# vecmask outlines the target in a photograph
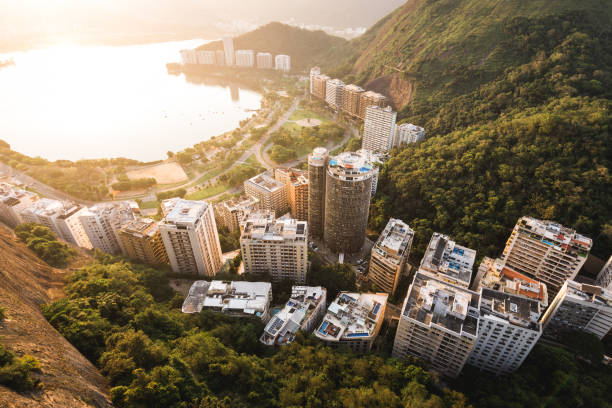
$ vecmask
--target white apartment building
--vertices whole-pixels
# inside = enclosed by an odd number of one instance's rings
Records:
[[[43,198],[37,201],[20,212],[23,222],[31,222],[43,225],[50,229],[61,239],[74,245],[89,249],[93,248],[88,237],[80,221],[80,216],[86,209],[73,203]]]
[[[592,246],[592,240],[577,233],[573,230],[551,221],[544,221],[529,217],[522,217],[516,224],[503,252],[502,259],[505,265],[521,273],[526,274],[546,284],[550,295],[554,296],[566,280],[573,280],[584,263]]]
[[[564,329],[584,331],[595,335],[601,339],[606,336],[612,327],[612,292],[598,286],[582,284],[568,279],[563,285],[542,317],[541,321],[545,337],[556,338]]]
[[[468,360],[468,364],[497,375],[510,373],[518,369],[526,358],[542,334],[542,329],[538,320],[541,312],[540,303],[535,300],[494,290],[483,288],[480,297],[480,317],[478,329],[478,337]]]
[[[289,72],[291,69],[291,60],[290,56],[281,54],[280,55],[276,55],[275,60],[275,69],[278,71]]]
[[[225,54],[224,50],[216,50],[215,53],[215,62],[217,66],[224,66],[226,65],[225,58]]]
[[[396,126],[393,142],[393,147],[397,147],[404,144],[415,143],[424,140],[426,132],[424,128],[408,123],[404,123]]]
[[[236,281],[228,282],[224,281],[212,280],[208,287],[201,307],[233,316],[240,317],[252,317],[260,319],[266,323],[270,317],[269,308],[272,297],[272,290],[271,283],[267,282],[258,282]]]
[[[364,353],[369,352],[380,330],[383,321],[388,297],[387,293],[362,293],[340,292],[334,302],[330,305],[322,322],[314,334],[327,345],[334,347],[344,346],[349,347],[354,353]]]
[[[269,274],[274,282],[288,279],[300,283],[305,283],[308,264],[308,255],[307,238],[308,234],[306,221],[298,221],[294,219],[273,219],[253,213],[247,220],[240,238],[241,250],[245,273],[260,275]]]
[[[235,54],[235,65],[239,67],[253,67],[255,62],[254,50],[237,50]]]
[[[0,221],[4,223],[9,227],[14,228],[23,222],[22,218],[20,213],[38,200],[39,198],[36,194],[26,191],[7,183],[0,183]]]
[[[260,340],[263,344],[270,345],[287,345],[293,341],[298,330],[309,333],[313,331],[325,314],[326,308],[326,289],[322,287],[297,286],[293,286],[291,296],[284,308],[273,316],[266,326]]]
[[[274,68],[274,62],[272,54],[268,53],[260,52],[258,52],[256,56],[257,68],[262,69],[270,69]]]
[[[366,149],[359,149],[356,153],[366,157],[366,160],[372,164],[373,168],[371,193],[372,197],[377,191],[377,187],[380,173],[380,169],[384,163],[384,162],[388,160],[389,156],[387,153],[378,152],[374,152]]]
[[[198,59],[197,55],[196,50],[190,49],[185,49],[180,51],[181,62],[183,65],[190,64],[198,64]]]
[[[122,226],[134,220],[134,215],[131,204],[127,202],[115,202],[111,203],[101,203],[85,209],[80,216],[80,221],[84,230],[87,235],[92,246],[110,254],[125,253],[122,241],[119,235],[119,231]]]
[[[310,73],[310,77],[309,75],[310,81],[309,85],[310,87],[310,94],[313,95],[314,93],[314,81],[315,77],[321,74],[320,68],[318,66],[314,66],[316,67],[311,68]]]
[[[331,79],[326,82],[325,99],[326,103],[331,107],[337,110],[340,110],[342,106],[343,91],[345,84],[341,80],[337,79]]]
[[[165,200],[162,207],[165,208],[165,217],[159,225],[159,229],[168,257],[172,269],[175,273],[188,274],[195,274],[203,276],[214,276],[222,266],[222,254],[212,206],[203,201],[192,201],[179,199],[177,200]]]
[[[287,198],[287,192],[285,184],[275,179],[271,174],[265,172],[244,182],[244,187],[245,193],[254,197],[259,200],[260,206],[261,209],[274,211],[275,215],[279,217],[285,214],[289,211],[289,204]]]
[[[612,291],[612,254],[600,272],[597,277],[597,284],[608,291]]]
[[[231,233],[239,230],[240,226],[259,205],[259,200],[253,196],[243,195],[214,205],[215,219],[218,227],[226,227]]]
[[[392,356],[396,358],[405,358],[410,355],[416,356],[430,363],[431,368],[450,377],[458,376],[472,351],[478,335],[479,307],[479,294],[462,287],[456,286],[441,280],[428,273],[418,271],[415,276],[403,305],[394,343]]]
[[[476,256],[476,251],[459,245],[447,236],[436,232],[432,236],[420,265],[422,271],[436,275],[440,279],[446,282],[466,288],[469,287],[474,264]]]
[[[364,130],[362,142],[362,148],[375,152],[380,152],[387,153],[391,150],[395,131],[395,125],[397,113],[389,107],[382,108],[374,105],[366,108],[364,124]]]
[[[225,59],[225,65],[229,66],[233,66],[235,62],[234,57],[235,59],[234,49],[233,38],[231,37],[224,37],[222,40],[224,49]]]
[[[401,275],[405,274],[407,262],[414,236],[414,231],[406,224],[402,220],[391,218],[385,228],[372,248],[368,275],[369,281],[376,285],[376,289],[387,292],[393,295],[397,288]]]
[[[216,55],[215,51],[209,50],[200,50],[196,51],[197,56],[198,64],[203,65],[215,65],[216,61]]]

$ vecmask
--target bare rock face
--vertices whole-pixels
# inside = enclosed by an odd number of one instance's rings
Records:
[[[40,306],[63,296],[64,279],[69,271],[52,268],[40,260],[8,230],[0,225],[0,305],[7,309],[8,318],[0,324],[0,342],[17,355],[29,354],[37,358],[41,364],[41,374],[36,374],[42,383],[40,389],[30,393],[19,394],[0,385],[0,407],[111,407],[108,384],[105,379],[91,363],[45,320],[40,310]]]

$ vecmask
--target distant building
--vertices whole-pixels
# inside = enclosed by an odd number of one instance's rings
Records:
[[[0,221],[4,222],[8,227],[14,228],[23,222],[22,217],[20,213],[37,201],[39,198],[36,194],[26,191],[7,183],[0,183]]]
[[[597,277],[597,284],[603,288],[607,290],[612,292],[612,254],[600,272]]]
[[[432,236],[420,265],[421,270],[435,275],[440,279],[449,283],[466,288],[470,285],[471,277],[476,256],[476,251],[457,244],[447,236],[439,233],[434,233]]]
[[[360,94],[359,111],[359,115],[358,115],[361,119],[365,119],[367,107],[372,106],[377,106],[381,108],[387,107],[389,105],[387,97],[381,94],[371,91],[366,91]]]
[[[224,66],[226,65],[225,56],[225,52],[222,50],[216,50],[215,53],[215,62],[217,66]]]
[[[225,37],[222,39],[223,43],[225,58],[225,65],[229,66],[233,66],[235,63],[234,57],[235,59],[234,49],[233,38],[231,37]]]
[[[510,373],[518,369],[526,358],[542,334],[542,328],[538,321],[541,312],[540,303],[536,300],[489,289],[484,287],[481,292],[480,309],[480,315],[477,339],[468,360],[468,364],[497,375]]]
[[[550,295],[554,296],[566,280],[571,280],[575,278],[585,261],[592,246],[592,240],[577,233],[573,230],[551,221],[544,221],[529,217],[522,217],[517,223],[504,249],[502,260],[505,265],[521,273],[526,274],[546,284]]]
[[[407,123],[396,126],[395,133],[393,141],[393,147],[397,147],[404,144],[415,143],[424,140],[425,136],[425,129],[421,127]]]
[[[387,153],[391,150],[393,139],[395,132],[396,112],[389,107],[383,108],[376,106],[370,106],[366,108],[366,114],[364,122],[364,130],[362,142],[362,148],[375,152]]]
[[[274,171],[275,179],[286,185],[287,198],[291,212],[292,217],[301,221],[308,221],[308,198],[309,190],[308,175],[307,171],[291,168],[276,168]]]
[[[269,274],[274,282],[278,282],[287,279],[300,283],[305,283],[308,265],[307,228],[307,222],[290,219],[272,219],[266,216],[261,217],[254,213],[247,220],[240,238],[240,243],[245,273],[257,275]]]
[[[318,98],[325,101],[326,99],[327,82],[331,80],[328,76],[324,75],[314,75],[313,80],[314,80],[313,85],[313,95]]]
[[[260,208],[273,211],[278,218],[289,211],[289,206],[287,200],[286,186],[281,182],[276,180],[267,171],[244,182],[244,187],[246,194],[250,195],[258,199],[260,203]]]
[[[388,296],[386,293],[361,293],[340,292],[338,296],[329,307],[323,321],[314,334],[327,345],[336,347],[341,346],[349,347],[354,353],[365,353],[370,351],[383,323]]]
[[[612,327],[612,293],[598,286],[582,284],[568,279],[563,285],[549,306],[541,320],[545,337],[555,338],[565,330],[576,330],[590,333],[601,339],[606,336]]]
[[[311,236],[318,239],[322,239],[323,237],[325,210],[325,200],[326,178],[327,167],[329,160],[328,150],[322,147],[319,147],[314,149],[308,158],[308,176],[309,184],[308,207],[308,223]]]
[[[311,67],[309,79],[310,93],[312,95],[314,95],[314,84],[315,76],[321,75],[320,74],[321,72],[319,67],[317,66],[316,66],[312,68]]]
[[[161,235],[158,222],[148,218],[138,218],[122,226],[119,232],[119,237],[127,257],[138,260],[151,265],[168,264],[168,258]]]
[[[216,55],[215,51],[207,50],[197,50],[196,52],[197,56],[198,64],[203,65],[215,65],[216,63]]]
[[[267,282],[258,282],[236,281],[231,282],[212,280],[208,287],[202,303],[202,309],[207,309],[238,317],[252,317],[260,319],[266,323],[270,317],[269,310],[270,301],[272,300],[272,290],[271,283]]]
[[[478,334],[479,308],[480,298],[479,294],[462,287],[456,286],[441,280],[429,274],[419,271],[415,276],[403,305],[394,343],[392,356],[396,358],[405,358],[410,355],[418,357],[429,362],[431,367],[437,371],[450,377],[457,377],[465,364],[476,342]]]
[[[278,71],[289,72],[291,69],[291,60],[290,56],[279,54],[281,55],[276,55],[275,60],[275,69]]]
[[[180,51],[181,61],[183,65],[192,64],[198,64],[198,60],[196,51],[192,49],[186,49]]]
[[[355,117],[359,117],[359,111],[361,95],[365,90],[355,84],[351,84],[344,87],[342,98],[342,110]]]
[[[201,275],[210,277],[215,275],[222,266],[222,256],[217,229],[211,205],[203,201],[192,201],[180,199],[176,200],[171,200],[162,201],[162,208],[166,209],[165,216],[160,224],[159,228],[171,268],[175,273]]]
[[[406,224],[400,220],[391,218],[373,247],[371,253],[370,264],[368,276],[369,280],[376,285],[376,289],[389,293],[394,295],[399,282],[400,276],[404,274],[414,235],[414,231]]]
[[[273,69],[274,67],[273,63],[274,63],[273,57],[271,53],[258,52],[256,56],[257,66],[257,68],[262,69]]]
[[[226,227],[231,232],[239,231],[241,223],[245,221],[251,213],[259,207],[259,200],[253,196],[243,195],[219,203],[214,205],[215,219],[218,227]]]
[[[298,330],[308,333],[312,332],[325,314],[326,308],[326,289],[322,287],[293,286],[291,296],[284,308],[274,315],[270,320],[266,326],[260,340],[263,344],[280,346],[288,344],[293,341]]]
[[[254,51],[252,50],[237,50],[235,53],[235,65],[239,67],[253,67],[255,62]]]
[[[325,98],[326,103],[331,107],[339,111],[342,107],[343,90],[345,85],[341,80],[337,79],[333,79],[327,81],[326,85]]]
[[[124,253],[124,249],[121,241],[119,237],[119,229],[134,219],[134,214],[132,210],[132,206],[127,202],[113,202],[109,203],[101,203],[85,209],[80,216],[80,221],[85,232],[92,246],[110,254]]]

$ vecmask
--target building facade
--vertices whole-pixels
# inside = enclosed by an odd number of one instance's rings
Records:
[[[243,67],[247,68],[253,67],[255,62],[255,56],[253,50],[237,50],[235,53],[235,65],[239,67]]]
[[[235,53],[234,49],[233,38],[231,37],[224,37],[222,40],[223,44],[225,59],[225,65],[229,66],[233,66],[235,63]]]
[[[275,179],[285,184],[287,195],[287,199],[291,212],[292,218],[302,221],[308,221],[308,206],[309,192],[308,173],[307,171],[291,168],[275,168],[274,173]]]
[[[198,64],[203,65],[215,65],[216,63],[216,55],[215,51],[209,50],[197,50],[196,52],[197,56]]]
[[[342,98],[342,110],[354,117],[359,117],[359,111],[361,95],[364,91],[364,89],[354,84],[351,84],[344,87]]]
[[[113,202],[111,203],[100,203],[86,209],[80,214],[80,221],[86,234],[92,246],[110,254],[125,253],[122,243],[119,237],[119,231],[122,226],[132,221],[134,218],[132,207],[129,202]]]
[[[321,74],[320,68],[317,66],[311,68],[309,78],[309,82],[310,94],[314,96],[314,83],[315,77]]]
[[[271,174],[264,172],[244,182],[244,189],[247,194],[252,196],[259,200],[261,209],[274,211],[275,215],[279,217],[283,215],[289,211],[289,205],[287,199],[286,185],[276,180]]]
[[[132,259],[136,259],[148,264],[154,265],[169,264],[168,258],[160,232],[158,222],[148,218],[138,218],[122,226],[119,232],[119,238],[123,246],[125,255]]]
[[[311,236],[318,239],[323,239],[325,208],[325,200],[326,178],[327,167],[329,159],[328,150],[322,147],[319,147],[314,149],[308,158],[308,173],[309,187],[308,210],[308,223]]]
[[[324,75],[315,75],[313,79],[314,80],[313,85],[313,95],[318,98],[325,101],[326,99],[327,82],[331,80],[328,76]]]
[[[256,198],[245,194],[241,196],[230,199],[214,205],[216,223],[219,228],[223,227],[227,228],[230,232],[235,232],[239,230],[241,225],[254,210],[258,209],[259,205],[259,200]]]
[[[181,61],[183,65],[192,64],[198,64],[198,59],[196,51],[192,49],[185,49],[180,51],[180,53]]]
[[[597,284],[608,291],[612,291],[612,254],[598,275],[596,280]]]
[[[407,123],[396,126],[395,131],[393,142],[393,147],[397,147],[404,144],[415,143],[424,140],[425,136],[425,129],[421,127]]]
[[[421,263],[420,267],[422,271],[435,275],[440,279],[449,283],[466,288],[469,287],[473,270],[473,266],[476,258],[476,251],[459,245],[447,236],[439,233],[434,233],[429,243]]]
[[[269,53],[259,52],[256,54],[257,68],[262,69],[270,69],[274,68],[274,62],[272,54]]]
[[[361,119],[365,119],[366,111],[367,107],[372,106],[377,106],[381,108],[387,107],[389,105],[387,97],[381,94],[371,91],[366,91],[360,94],[359,111],[359,116]]]
[[[14,228],[23,222],[21,212],[36,202],[40,198],[35,194],[6,183],[0,183],[0,221],[4,223],[11,228]]]
[[[291,57],[287,55],[280,54],[275,56],[275,68],[277,71],[288,72],[291,70]]]
[[[325,96],[325,100],[328,105],[334,109],[339,110],[342,108],[343,89],[345,85],[341,80],[337,79],[327,80],[326,87]]]
[[[388,153],[391,149],[395,132],[396,112],[389,107],[383,108],[376,106],[370,106],[366,108],[366,114],[364,122],[364,129],[362,143],[362,148],[375,152]]]

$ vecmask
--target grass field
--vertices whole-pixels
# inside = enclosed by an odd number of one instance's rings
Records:
[[[296,109],[289,118],[290,121],[297,121],[303,119],[311,118],[320,120],[323,124],[330,121],[324,116],[309,110],[300,109]]]

